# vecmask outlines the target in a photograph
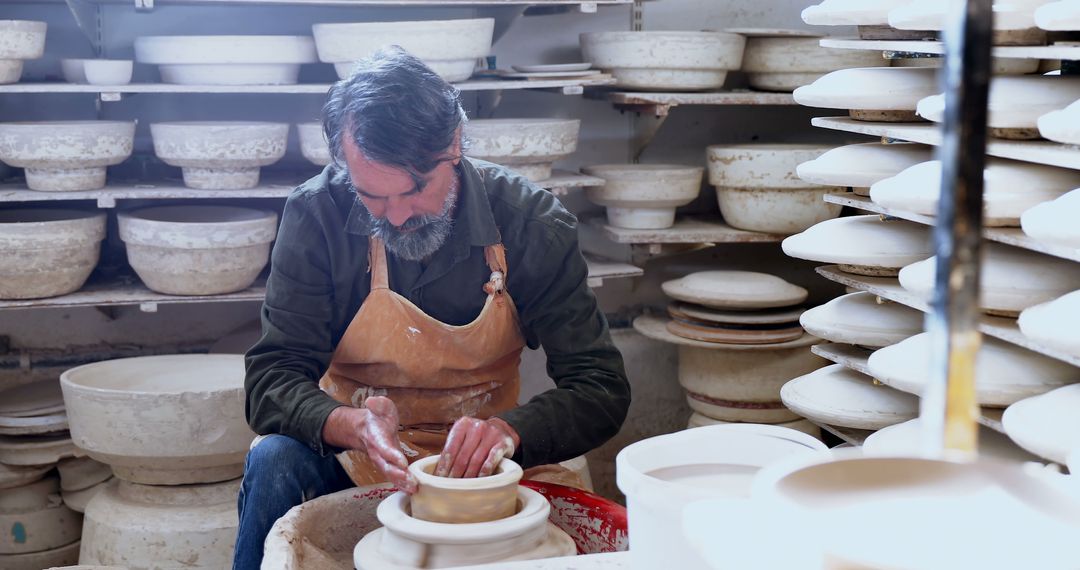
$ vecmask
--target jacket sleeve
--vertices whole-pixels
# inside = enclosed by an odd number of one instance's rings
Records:
[[[526,233],[530,240],[528,256],[538,256],[521,263],[517,272],[510,266],[509,292],[514,296],[526,335],[532,346],[537,340],[546,353],[548,374],[555,381],[556,387],[536,396],[522,406],[498,415],[518,431],[522,442],[513,459],[526,467],[557,462],[573,458],[599,446],[616,434],[625,419],[630,401],[630,390],[621,355],[612,342],[607,322],[587,284],[587,265],[579,249],[576,222],[572,215],[556,205],[561,213],[554,217],[555,223],[537,222]]]
[[[333,351],[332,327],[334,292],[324,228],[317,220],[311,203],[318,197],[298,190],[287,201],[271,258],[271,270],[267,283],[265,301],[261,312],[262,338],[246,353],[246,416],[251,428],[258,434],[278,433],[289,436],[306,444],[322,456],[335,451],[322,443],[322,429],[327,417],[333,409],[341,405],[319,389],[318,381],[327,368]]]

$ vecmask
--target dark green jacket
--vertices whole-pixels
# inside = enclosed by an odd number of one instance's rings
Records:
[[[452,235],[426,266],[387,255],[391,288],[440,321],[459,326],[475,320],[486,299],[481,286],[490,278],[483,247],[502,241],[506,248],[508,269],[506,287],[517,307],[528,347],[543,346],[548,360],[548,373],[558,386],[501,415],[521,436],[521,445],[514,458],[526,467],[569,459],[598,446],[618,432],[629,406],[630,391],[621,356],[611,340],[607,324],[586,281],[587,267],[579,249],[576,220],[552,195],[498,165],[465,158],[458,167],[462,182]],[[263,337],[246,355],[247,420],[258,434],[280,433],[302,441],[321,454],[340,451],[324,444],[320,432],[329,413],[340,404],[319,390],[317,382],[328,367],[333,351],[370,289],[367,254],[369,230],[363,208],[346,183],[335,180],[336,169],[331,166],[296,189],[287,200],[273,252],[262,317]]]

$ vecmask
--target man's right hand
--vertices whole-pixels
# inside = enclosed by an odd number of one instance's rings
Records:
[[[333,410],[328,417],[323,428],[323,438],[325,443],[338,447],[366,452],[376,466],[390,482],[406,493],[411,494],[416,492],[418,484],[414,477],[408,473],[408,464],[400,446],[398,435],[398,415],[396,407],[390,399],[378,395],[365,399],[364,408],[356,408],[349,406],[341,406]]]

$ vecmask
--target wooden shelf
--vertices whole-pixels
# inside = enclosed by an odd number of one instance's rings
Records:
[[[739,106],[754,106],[765,105],[769,106],[796,105],[792,93],[775,93],[744,90],[740,91],[696,93],[666,93],[610,91],[590,91],[588,96],[592,98],[605,98],[618,108],[662,116],[667,114],[670,108],[682,105]]]
[[[904,53],[943,55],[946,51],[942,41],[907,40],[865,40],[841,38],[825,38],[820,40],[820,46],[829,48],[848,49]],[[992,55],[999,58],[1024,59],[1080,60],[1080,45],[1052,45],[1045,46],[994,46]]]
[[[631,229],[615,227],[604,223],[604,218],[595,218],[589,221],[602,229],[604,235],[616,243],[637,245],[688,244],[753,243],[777,243],[783,240],[786,236],[745,231],[733,228],[719,220],[707,220],[688,218],[677,220],[672,227],[664,229]]]
[[[820,117],[811,119],[812,126],[823,128],[880,137],[888,139],[913,142],[936,146],[941,144],[941,133],[939,125],[932,123],[886,123],[857,121],[851,118]],[[987,145],[987,154],[991,156],[1072,169],[1080,169],[1080,148],[1044,140],[1018,141],[990,138]]]
[[[835,264],[816,268],[817,272],[827,279],[861,291],[865,291],[878,296],[925,312],[930,311],[927,303],[903,289],[896,278],[868,277],[841,272]],[[1055,349],[1049,348],[1030,340],[1021,333],[1016,319],[998,317],[982,314],[979,319],[978,328],[982,333],[1020,347],[1048,356],[1075,366],[1080,366],[1080,358]]]
[[[1080,250],[1045,244],[1038,241],[1028,236],[1019,228],[984,228],[983,236],[988,240],[1024,249],[1073,261],[1080,262]],[[830,203],[837,204],[931,226],[935,224],[935,217],[927,216],[883,207],[873,202],[867,197],[845,194],[847,195],[825,195],[825,201]]]
[[[242,190],[201,190],[185,187],[180,180],[148,183],[122,182],[112,183],[100,190],[70,192],[46,192],[30,190],[20,183],[0,184],[0,203],[11,202],[31,202],[73,200],[94,200],[99,208],[114,208],[119,200],[257,198],[285,198],[306,179],[298,177],[293,180],[266,180],[255,188]],[[557,195],[564,195],[574,188],[603,185],[604,181],[600,178],[564,171],[555,171],[551,178],[535,183]],[[319,167],[312,165],[312,176],[318,172]]]

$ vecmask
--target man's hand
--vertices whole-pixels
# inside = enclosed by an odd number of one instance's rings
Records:
[[[332,410],[323,427],[323,439],[327,444],[352,450],[360,450],[365,452],[376,466],[389,481],[403,491],[409,494],[415,493],[417,489],[417,481],[408,471],[408,463],[401,449],[398,434],[398,415],[396,407],[390,399],[378,395],[365,399],[364,408],[355,408],[348,406],[342,406]]]
[[[449,433],[446,443],[434,474],[438,476],[460,478],[482,477],[491,475],[504,457],[512,456],[520,440],[515,430],[502,419],[492,418],[486,421],[470,417],[462,417],[456,421]]]

